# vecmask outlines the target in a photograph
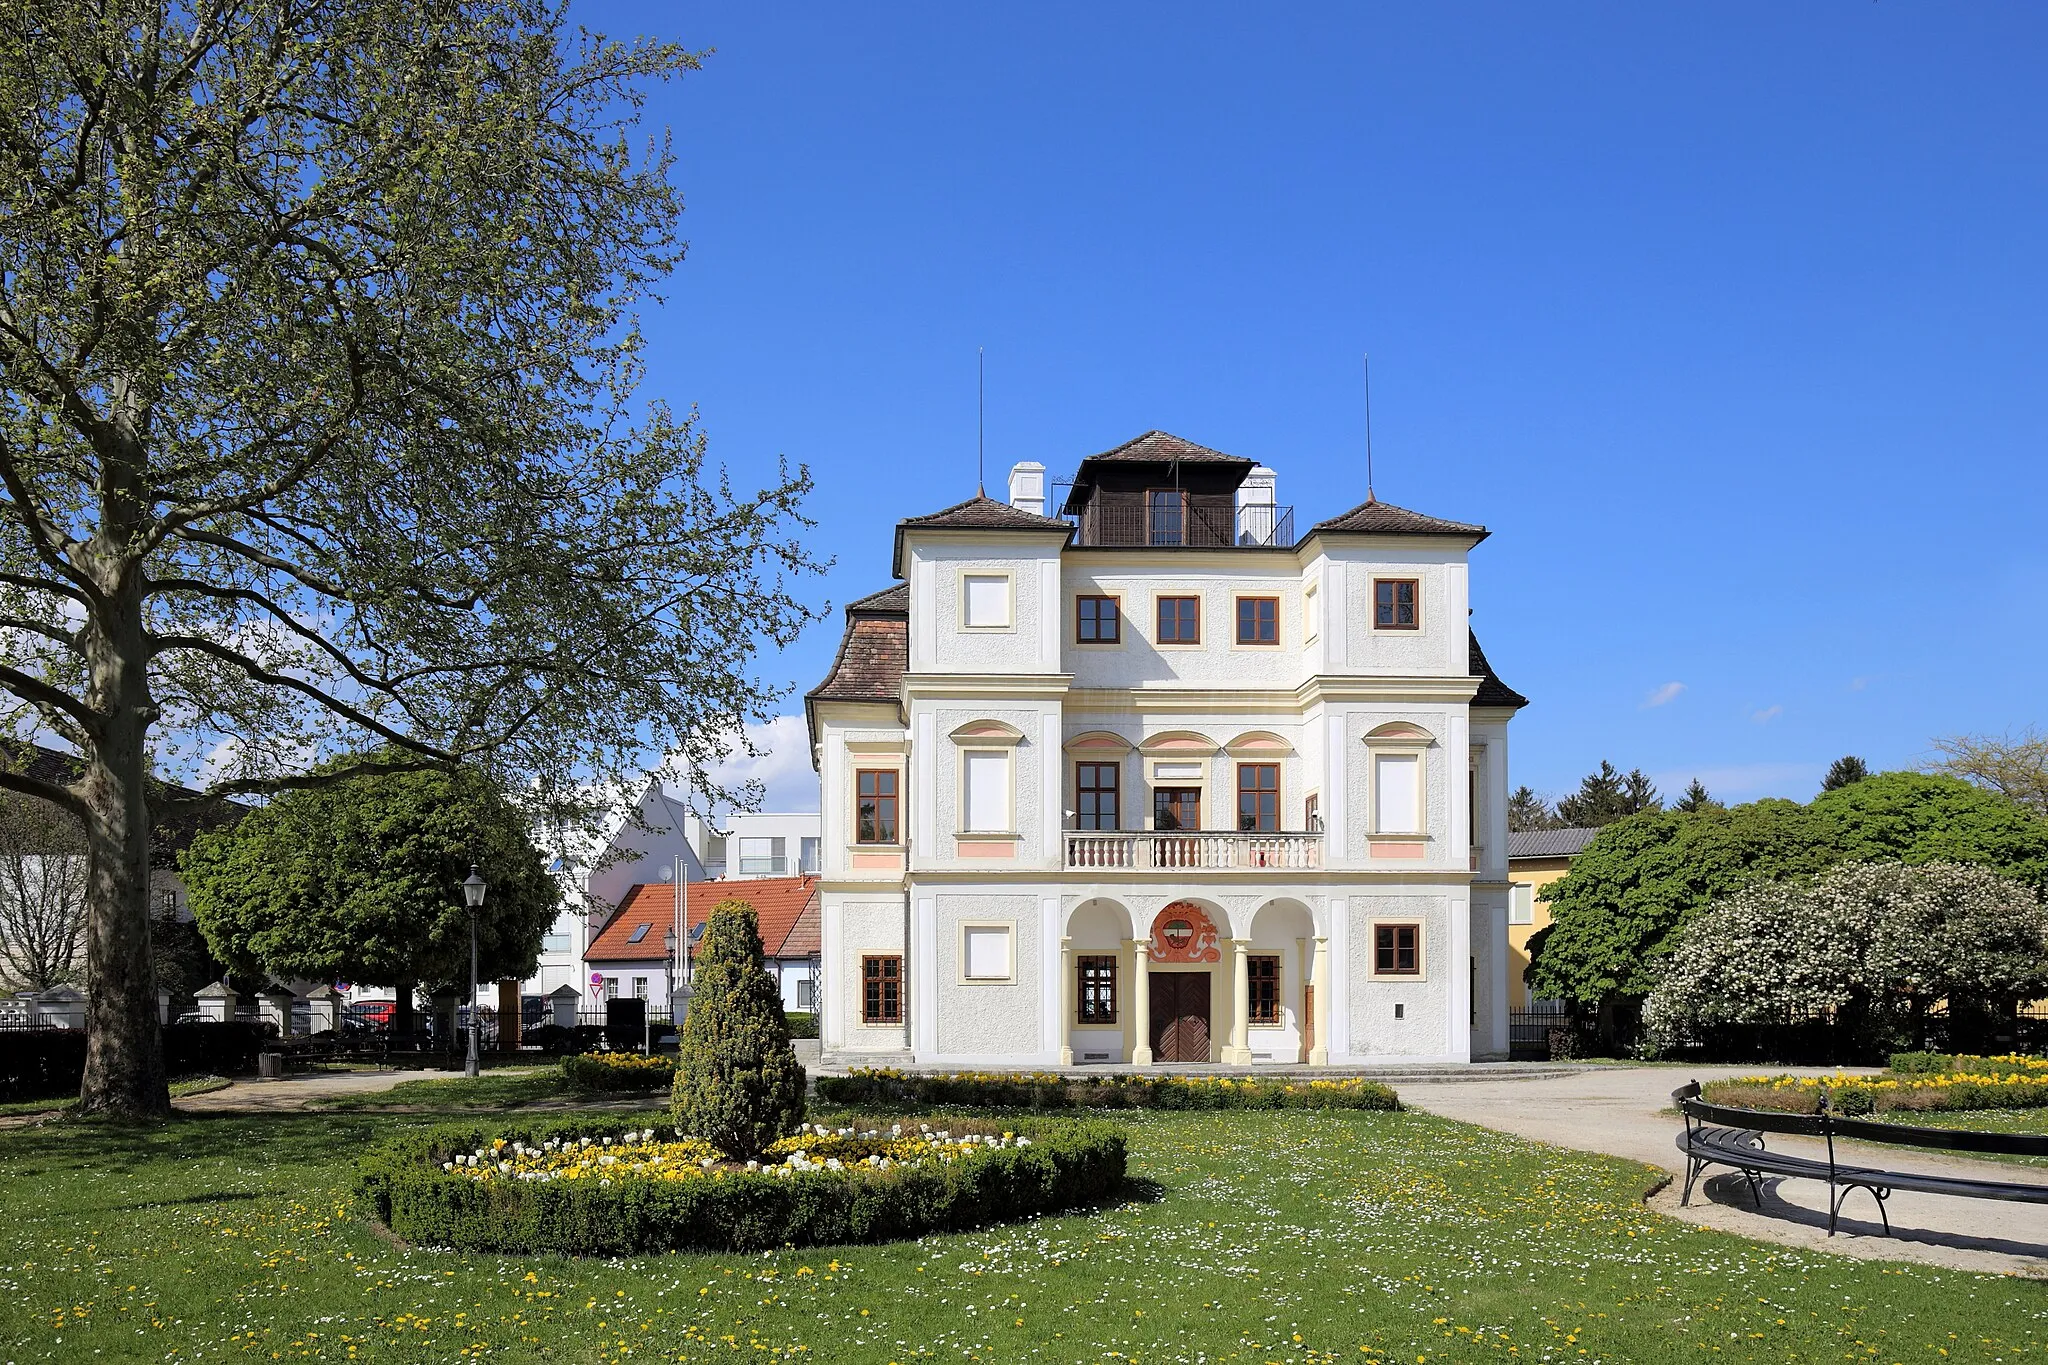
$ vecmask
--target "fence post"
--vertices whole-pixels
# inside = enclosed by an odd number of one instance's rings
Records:
[[[338,1033],[341,1020],[342,997],[331,985],[323,983],[309,992],[307,997],[311,1012],[309,1026],[312,1033]]]
[[[295,999],[291,991],[274,983],[270,988],[257,993],[259,1014],[263,1022],[273,1024],[277,1027],[280,1039],[292,1036],[292,1009]]]
[[[37,1023],[45,1027],[72,1029],[84,1027],[84,995],[70,986],[60,984],[42,992],[35,999]]]
[[[572,1030],[577,1027],[581,995],[575,988],[565,984],[559,987],[547,997],[553,1023],[558,1027]]]
[[[217,981],[198,991],[195,996],[198,1011],[206,1022],[231,1022],[236,1018],[237,1004],[237,994],[223,982]]]

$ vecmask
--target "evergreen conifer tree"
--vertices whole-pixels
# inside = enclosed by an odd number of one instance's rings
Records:
[[[1835,760],[1825,776],[1821,788],[1823,792],[1838,790],[1862,781],[1871,776],[1866,763],[1858,756],[1848,755]]]
[[[746,902],[726,899],[712,909],[699,954],[693,992],[682,1032],[670,1110],[679,1128],[701,1138],[736,1161],[754,1158],[802,1121],[805,1111],[806,1074],[794,1055],[777,984],[765,970],[755,908]]]
[[[1558,827],[1561,822],[1543,797],[1525,784],[1519,787],[1510,795],[1507,809],[1508,827],[1510,831],[1544,830]]]
[[[1672,809],[1679,812],[1690,813],[1724,809],[1723,803],[1713,799],[1704,785],[1698,778],[1693,778],[1679,801],[1675,802]]]

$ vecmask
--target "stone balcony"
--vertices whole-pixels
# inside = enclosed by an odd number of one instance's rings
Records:
[[[1148,832],[1067,832],[1065,836],[1065,867],[1070,870],[1130,871],[1215,871],[1308,870],[1321,868],[1323,836],[1319,833],[1253,833],[1214,831],[1152,831]]]

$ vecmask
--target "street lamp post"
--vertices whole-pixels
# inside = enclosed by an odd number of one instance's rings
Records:
[[[470,876],[461,884],[469,919],[471,944],[470,965],[470,1014],[465,1075],[472,1078],[480,1076],[480,1051],[478,995],[478,923],[480,910],[484,901],[487,883],[478,874],[476,865],[472,864]]]

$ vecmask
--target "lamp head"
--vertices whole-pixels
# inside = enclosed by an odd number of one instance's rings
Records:
[[[472,911],[479,909],[484,902],[487,885],[478,873],[476,865],[472,864],[470,876],[461,884],[466,906]]]

